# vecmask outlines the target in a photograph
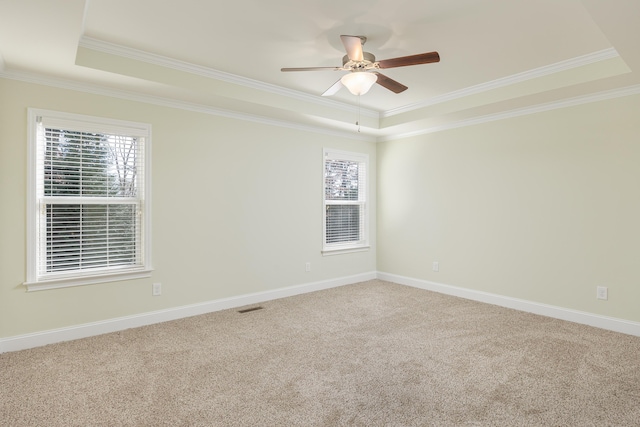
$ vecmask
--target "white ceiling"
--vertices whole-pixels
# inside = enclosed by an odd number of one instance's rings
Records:
[[[329,71],[281,73],[280,67],[340,66],[344,51],[339,35],[366,35],[365,49],[379,60],[438,50],[442,62],[384,70],[385,74],[410,88],[397,95],[377,85],[360,98],[362,134],[371,137],[397,136],[481,117],[485,117],[622,89],[634,92],[639,86],[640,1],[634,0],[377,0],[269,0],[247,0],[231,2],[204,0],[0,0],[0,77],[80,84],[122,95],[131,94],[180,103],[204,111],[224,111],[269,120],[352,132],[357,115],[358,98],[343,90],[328,99],[319,96],[344,73]]]

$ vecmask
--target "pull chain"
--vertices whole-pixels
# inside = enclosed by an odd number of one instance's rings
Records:
[[[360,125],[360,94],[358,94],[358,104],[357,119],[356,123],[357,127],[357,131],[359,134],[361,130]]]

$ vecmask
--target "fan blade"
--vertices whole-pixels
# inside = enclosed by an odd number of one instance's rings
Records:
[[[333,95],[339,91],[343,86],[341,80],[338,80],[329,88],[321,95],[324,96],[329,96]]]
[[[295,68],[281,68],[282,73],[283,72],[298,71],[325,71],[327,70],[338,71],[343,69],[340,67],[299,67],[297,68],[293,67]]]
[[[430,63],[439,62],[440,58],[438,52],[429,52],[431,53],[426,53],[408,56],[389,59],[377,61],[380,69],[392,68],[406,66],[423,64]]]
[[[346,50],[348,58],[353,61],[363,61],[362,41],[360,37],[356,36],[341,35],[340,37],[343,44]]]
[[[375,72],[377,79],[376,83],[388,89],[397,94],[402,92],[408,88],[408,87],[380,73]]]

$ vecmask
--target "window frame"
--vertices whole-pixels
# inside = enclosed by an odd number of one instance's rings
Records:
[[[333,255],[365,251],[369,250],[369,206],[370,202],[369,187],[369,178],[370,174],[369,163],[369,155],[365,153],[354,152],[325,148],[324,147],[322,161],[322,190],[323,210],[322,219],[323,223],[322,250],[322,255]],[[345,202],[331,201],[326,199],[326,163],[328,159],[333,160],[351,161],[357,162],[364,167],[364,173],[359,175],[358,192],[358,200]],[[331,205],[360,205],[362,210],[359,237],[358,242],[349,242],[327,243],[327,207]]]
[[[27,279],[24,283],[28,291],[34,291],[150,277],[152,272],[151,261],[151,125],[142,123],[34,108],[29,108],[27,122],[28,155],[27,186]],[[39,178],[42,167],[39,157],[38,136],[39,116],[47,123],[55,123],[55,126],[65,130],[96,133],[127,135],[144,138],[142,146],[142,158],[143,170],[141,176],[143,183],[137,188],[140,207],[140,224],[139,229],[141,236],[139,241],[142,247],[137,253],[140,261],[134,266],[123,266],[113,270],[100,269],[92,270],[71,270],[63,272],[39,275],[38,264],[46,245],[38,242],[41,233],[42,221],[41,200],[52,196],[42,196],[38,194]],[[70,200],[71,196],[63,199]]]

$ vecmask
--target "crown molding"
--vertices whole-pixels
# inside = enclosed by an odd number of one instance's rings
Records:
[[[275,126],[368,142],[383,142],[396,140],[463,127],[569,107],[611,99],[640,94],[640,84],[561,100],[457,121],[441,125],[424,128],[416,131],[395,133],[384,135],[367,134],[337,130],[326,127],[306,125],[290,121],[269,118],[262,116],[217,108],[201,104],[187,102],[130,91],[108,88],[97,85],[72,81],[20,71],[0,71],[0,78],[3,78],[65,89],[167,107]],[[372,133],[378,131],[369,129]]]
[[[419,102],[384,111],[380,115],[381,118],[389,117],[434,105],[477,94],[518,83],[542,77],[556,73],[619,57],[618,52],[613,48],[608,48],[603,50],[584,55],[545,66],[512,75],[491,81],[454,91]]]
[[[126,58],[180,71],[213,79],[271,93],[314,104],[326,107],[356,113],[359,107],[348,104],[267,83],[202,66],[147,52],[83,36],[79,43],[79,47]],[[377,120],[381,117],[378,112],[370,109],[360,108],[360,114]]]
[[[445,124],[422,129],[417,131],[396,134],[378,138],[379,142],[402,139],[447,130],[507,119],[559,109],[628,96],[640,94],[640,84],[621,88],[598,92],[592,94],[575,97],[511,110],[504,112],[491,114],[453,122]]]
[[[336,130],[325,127],[307,125],[285,120],[275,119],[257,115],[218,108],[196,103],[187,102],[130,91],[108,88],[93,84],[76,82],[57,78],[24,72],[10,71],[0,71],[0,78],[4,78],[53,87],[98,95],[151,104],[164,107],[173,108],[229,118],[298,130],[369,142],[375,142],[377,137],[361,133]]]

